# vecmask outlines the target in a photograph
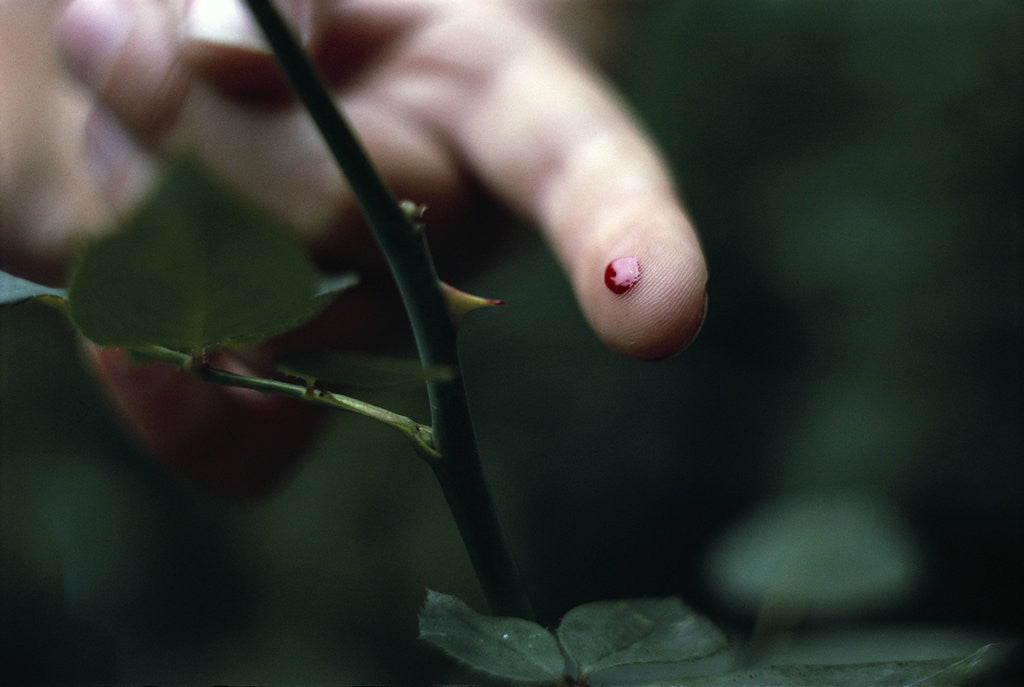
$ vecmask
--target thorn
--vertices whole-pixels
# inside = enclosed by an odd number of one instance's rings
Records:
[[[441,282],[445,299],[450,316],[456,327],[460,326],[462,319],[467,312],[481,307],[494,306],[504,306],[506,302],[496,299],[485,298],[464,292],[444,282]]]

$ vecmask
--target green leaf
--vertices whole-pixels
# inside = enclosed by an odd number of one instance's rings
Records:
[[[419,637],[440,648],[453,657],[478,670],[503,679],[536,683],[553,682],[562,678],[565,662],[554,636],[536,623],[516,618],[500,618],[485,616],[474,611],[457,598],[434,591],[428,591],[426,603],[419,619]]]
[[[595,602],[578,606],[566,614],[557,630],[557,636],[568,656],[578,665],[581,676],[591,675],[597,671],[631,664],[683,662],[693,661],[707,657],[727,647],[728,640],[713,623],[691,610],[677,597],[661,599],[638,599]]]
[[[351,275],[324,286],[300,247],[282,233],[268,218],[233,195],[192,159],[174,163],[157,188],[128,221],[124,230],[101,238],[87,248],[73,274],[69,291],[71,318],[88,338],[104,346],[135,347],[150,345],[192,351],[222,344],[255,342],[291,329],[316,314],[339,289],[351,284]]]
[[[915,588],[923,564],[911,530],[888,501],[870,492],[797,493],[780,496],[749,514],[720,538],[709,557],[710,579],[722,597],[735,606],[756,612],[760,609],[792,615],[834,619],[841,614],[853,614],[893,603]]]
[[[329,389],[348,388],[374,389],[419,384],[429,381],[450,381],[455,375],[454,368],[438,365],[425,374],[421,363],[418,359],[375,356],[342,352],[329,351],[325,352],[306,352],[290,354],[279,360],[277,366],[280,371],[290,376],[299,378],[311,383],[321,383]]]
[[[45,286],[5,272],[0,270],[0,306],[16,304],[27,300],[36,299],[43,300],[55,298],[64,301],[67,297],[67,290]]]
[[[776,666],[731,672],[726,674],[695,677],[652,683],[648,683],[647,687],[818,687],[824,685],[839,685],[853,687],[947,687],[963,684],[989,667],[993,645],[986,645],[971,653],[947,659],[832,665],[794,665]]]

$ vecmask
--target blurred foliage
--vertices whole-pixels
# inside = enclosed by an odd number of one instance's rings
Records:
[[[152,345],[193,353],[223,345],[259,342],[294,329],[316,315],[341,291],[359,281],[351,274],[336,280],[321,280],[303,248],[268,217],[237,198],[195,159],[175,160],[145,201],[122,224],[120,230],[95,240],[78,256],[68,289],[68,310],[75,327],[92,342],[102,346],[135,348]]]
[[[1012,0],[904,2],[666,1],[634,3],[640,30],[613,76],[672,162],[709,256],[711,308],[699,341],[684,356],[654,365],[619,359],[596,343],[576,311],[565,279],[538,241],[529,239],[501,265],[465,287],[504,298],[510,306],[469,315],[463,338],[466,373],[487,470],[543,623],[552,623],[578,603],[609,598],[679,595],[742,635],[754,628],[758,614],[721,596],[707,554],[778,498],[805,494],[861,493],[912,536],[913,592],[863,612],[854,627],[812,619],[792,631],[847,639],[818,644],[817,660],[847,660],[854,643],[862,660],[894,658],[892,634],[868,632],[865,626],[916,627],[913,658],[960,653],[1024,629],[1022,506],[1022,162],[1024,10]],[[283,493],[263,504],[242,506],[206,497],[172,480],[132,447],[79,363],[69,332],[53,312],[19,307],[0,318],[0,681],[406,683],[445,679],[448,664],[416,639],[416,612],[430,586],[484,607],[457,534],[430,474],[399,437],[360,418],[339,417],[306,467]],[[423,398],[398,390],[369,399],[424,418]]]

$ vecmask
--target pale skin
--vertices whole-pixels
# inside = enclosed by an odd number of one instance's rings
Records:
[[[297,0],[280,3],[333,83],[338,99],[395,194],[428,205],[428,234],[441,244],[489,228],[471,222],[469,210],[494,198],[538,228],[561,261],[586,320],[606,346],[626,356],[661,359],[683,350],[695,336],[704,317],[706,268],[697,238],[656,149],[607,86],[564,40],[536,19],[557,2],[501,0]],[[4,269],[58,280],[91,227],[130,208],[157,176],[161,161],[181,150],[197,151],[211,168],[285,223],[321,263],[370,270],[380,268],[352,197],[306,115],[289,97],[244,12],[225,0],[79,0],[33,4],[35,11],[0,6],[2,52],[61,56],[51,64],[72,74],[78,86],[38,88],[41,60],[32,60],[35,74],[4,55],[3,84],[17,83],[17,99],[1,106],[0,133],[4,138],[2,256]],[[134,367],[118,352],[86,349],[99,378],[144,444],[202,482],[223,487],[225,474],[246,473],[229,492],[259,492],[267,475],[295,461],[316,422],[307,408],[246,392],[210,386],[161,366]],[[386,334],[393,320],[374,295],[345,297],[330,317],[360,321],[362,342],[326,326],[319,333],[338,345],[366,343],[368,323]],[[625,294],[612,293],[602,279],[609,262],[635,256],[642,278]],[[38,39],[14,41],[28,17]],[[28,175],[41,198],[31,199],[17,181]],[[10,116],[32,110],[48,116]]]

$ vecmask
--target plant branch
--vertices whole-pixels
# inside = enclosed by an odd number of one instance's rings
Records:
[[[478,577],[494,613],[531,618],[532,611],[483,473],[458,361],[455,326],[449,316],[444,295],[421,228],[406,213],[379,176],[363,148],[289,28],[269,0],[245,0],[291,84],[320,131],[357,198],[394,277],[407,311],[424,371],[443,366],[457,370],[452,380],[427,380],[434,446],[441,458],[429,461],[442,487]]]
[[[308,384],[296,384],[274,379],[243,375],[216,368],[201,362],[189,354],[159,346],[147,346],[129,349],[130,354],[149,360],[168,363],[189,372],[194,376],[207,382],[228,386],[253,390],[266,394],[282,396],[324,407],[348,411],[381,422],[398,430],[411,441],[418,454],[429,460],[439,459],[439,455],[433,445],[431,428],[410,418],[359,399],[314,387]]]

